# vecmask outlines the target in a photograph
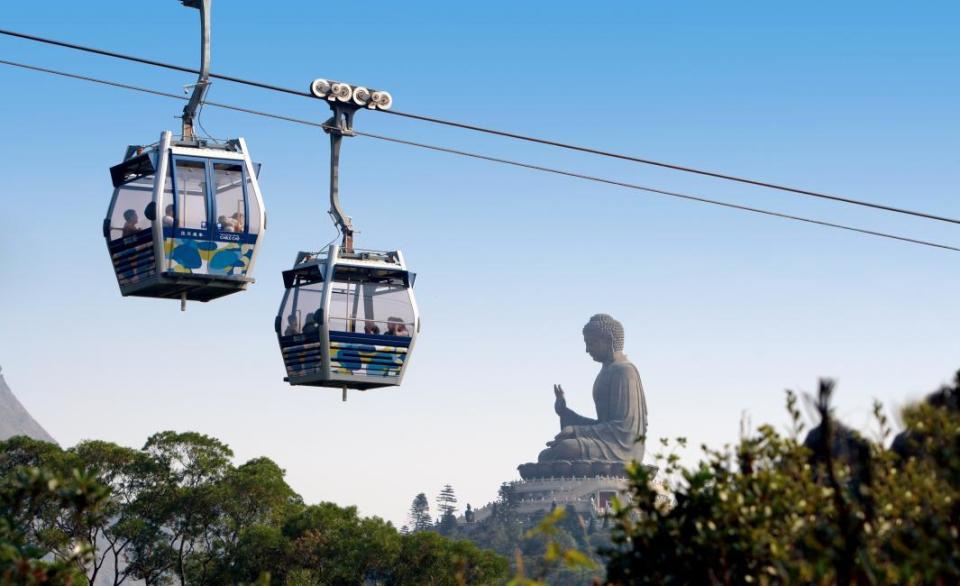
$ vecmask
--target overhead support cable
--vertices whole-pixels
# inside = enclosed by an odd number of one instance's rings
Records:
[[[182,66],[145,58],[128,55],[120,53],[37,36],[4,29],[0,29],[0,34],[37,42],[128,61],[187,73],[200,74],[199,69]],[[235,77],[211,72],[209,77],[260,88],[314,99],[312,95],[308,92]]]
[[[369,133],[354,131],[357,135],[410,146],[503,164],[585,180],[687,200],[770,216],[881,237],[916,244],[960,252],[960,248],[942,244],[829,222],[753,207],[730,203],[698,196],[589,175],[548,167],[474,153]]]
[[[805,189],[683,165],[630,155],[512,132],[391,109],[383,111],[400,117],[482,133],[635,163],[647,165],[765,188],[893,213],[960,225],[960,219],[817,191]],[[0,29],[0,34],[27,40],[188,73],[200,73],[196,69],[77,44],[4,29]],[[315,99],[310,92],[211,72],[209,77],[268,90]]]
[[[426,116],[391,110],[385,113],[413,119],[529,142],[637,163],[726,180],[802,195],[885,211],[918,217],[960,225],[960,219],[951,218],[929,213],[814,191],[697,168],[639,157],[520,134]]]
[[[554,168],[423,143],[354,130],[355,134],[363,137],[476,159],[559,175],[706,204],[789,220],[796,221],[924,246],[960,253],[960,247],[883,232],[789,214],[707,198],[695,195],[672,191]],[[108,80],[0,59],[1,64],[44,73],[185,101],[189,99],[185,96]],[[205,105],[323,129],[329,128],[326,124],[223,103],[207,101]]]

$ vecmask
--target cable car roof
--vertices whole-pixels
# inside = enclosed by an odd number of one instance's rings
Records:
[[[412,288],[416,279],[416,274],[406,270],[397,251],[385,251],[357,250],[346,252],[341,249],[334,261],[334,280],[358,280],[371,283],[400,284]],[[330,260],[329,252],[299,252],[294,268],[282,273],[285,287],[322,282],[326,277],[327,265]]]
[[[145,152],[110,168],[110,172],[114,188],[129,182],[146,175],[153,175],[156,171],[152,158],[149,152]]]
[[[156,152],[158,145],[154,144],[148,146],[130,145],[127,149],[127,158],[120,164],[113,166],[110,170],[113,186],[118,187],[139,177],[154,174],[156,169],[152,155]],[[230,140],[222,143],[202,141],[171,143],[169,149],[172,154],[177,155],[230,160],[245,160],[249,157],[242,151],[239,140]],[[255,168],[259,176],[259,164]]]
[[[412,287],[416,279],[416,274],[406,270],[337,263],[334,268],[334,280],[359,281],[371,283],[394,284]],[[318,261],[282,272],[285,287],[289,289],[294,286],[323,282],[325,278],[325,261]]]

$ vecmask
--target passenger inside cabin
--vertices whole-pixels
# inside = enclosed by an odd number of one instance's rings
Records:
[[[287,319],[288,324],[284,332],[284,336],[298,335],[300,332],[300,330],[296,314],[291,314]]]
[[[123,214],[123,216],[125,223],[122,228],[122,237],[127,237],[136,234],[139,230],[138,224],[139,218],[135,210],[131,209],[127,209]]]
[[[174,207],[172,204],[168,204],[165,209],[165,214],[162,221],[164,227],[172,227],[175,221],[174,212]]]
[[[302,331],[303,334],[313,334],[318,332],[319,330],[317,323],[313,314],[308,314],[305,321],[305,324]]]
[[[235,231],[240,232],[244,230],[245,226],[245,215],[241,212],[235,212],[231,217],[235,227]]]
[[[411,335],[400,317],[388,317],[387,332],[388,335],[409,337]]]
[[[222,232],[236,232],[236,225],[234,220],[224,215],[218,216],[218,223],[219,227]]]
[[[375,335],[380,334],[380,329],[378,325],[371,321],[367,320],[364,326],[364,334],[373,334]]]

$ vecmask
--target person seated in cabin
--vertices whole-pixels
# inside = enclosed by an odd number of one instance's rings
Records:
[[[241,212],[235,212],[231,217],[235,227],[235,231],[240,232],[244,231],[245,225],[245,215]]]
[[[291,314],[287,319],[288,324],[284,332],[284,336],[288,336],[300,334],[300,330],[296,314]]]
[[[139,217],[135,210],[131,209],[127,209],[123,214],[125,222],[122,228],[122,237],[127,237],[135,234],[140,231],[138,225],[139,221]]]
[[[409,337],[410,334],[402,319],[398,317],[389,317],[387,325],[387,335]]]
[[[308,314],[305,321],[305,325],[303,326],[302,333],[305,335],[318,333],[319,329],[318,325],[315,318],[313,314]]]
[[[175,222],[174,211],[174,207],[172,204],[168,204],[165,209],[165,214],[162,221],[164,227],[173,227]]]
[[[380,330],[379,326],[372,321],[366,319],[364,326],[364,334],[371,334],[376,335],[380,334]]]
[[[224,215],[220,215],[217,220],[219,228],[221,232],[236,232],[236,225],[234,220]]]

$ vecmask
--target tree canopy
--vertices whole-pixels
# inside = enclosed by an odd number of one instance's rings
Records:
[[[793,426],[787,435],[766,424],[743,437],[737,446],[715,450],[705,448],[706,459],[689,468],[680,466],[675,454],[664,453],[657,456],[668,478],[676,478],[672,491],[673,505],[663,505],[644,466],[631,467],[630,498],[616,509],[612,546],[605,550],[610,584],[729,584],[733,583],[942,584],[960,582],[960,401],[960,372],[954,385],[940,389],[924,402],[903,411],[905,430],[892,449],[887,447],[892,431],[880,405],[875,405],[876,438],[866,438],[836,422],[830,409],[833,381],[822,380],[816,403],[821,423],[802,440],[803,427],[795,394],[788,392],[787,403]]]
[[[506,559],[467,543],[436,535],[402,534],[388,522],[376,517],[360,517],[355,508],[326,503],[309,505],[284,481],[285,472],[269,458],[256,458],[235,467],[231,449],[218,440],[202,434],[165,431],[152,435],[140,451],[101,441],[85,441],[65,451],[54,444],[18,437],[0,443],[0,582],[70,584],[105,580],[118,586],[133,578],[152,584],[242,584],[256,583],[295,584],[355,584],[370,580],[388,584],[485,584],[505,581],[509,570]]]

